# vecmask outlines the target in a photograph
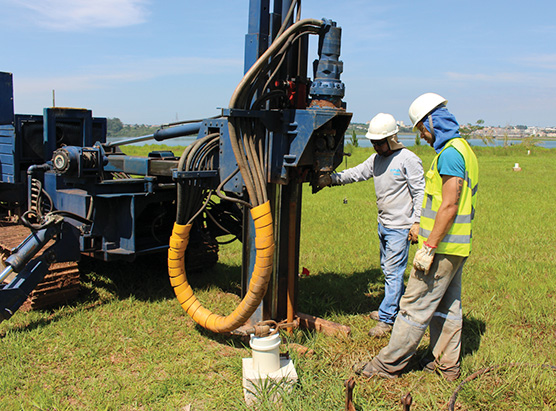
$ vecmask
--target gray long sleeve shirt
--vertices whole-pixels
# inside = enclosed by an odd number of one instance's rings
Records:
[[[419,222],[424,194],[425,183],[422,162],[419,157],[406,148],[396,151],[389,156],[385,157],[373,154],[365,161],[357,166],[332,175],[332,185],[340,185],[363,181],[374,178],[378,212],[378,222],[388,228],[406,229]]]

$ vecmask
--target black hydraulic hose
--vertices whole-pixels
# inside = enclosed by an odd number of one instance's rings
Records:
[[[60,210],[51,211],[44,216],[38,216],[32,211],[28,210],[20,217],[23,225],[31,230],[36,231],[43,229],[49,226],[57,221],[51,217],[56,216],[60,216],[72,219],[84,224],[89,225],[93,223],[90,219],[86,218],[74,213],[66,211]],[[29,219],[30,217],[38,220],[38,223],[32,223]]]
[[[249,197],[248,207],[252,207],[250,211],[254,223],[257,248],[254,267],[247,294],[234,312],[225,317],[217,315],[204,308],[194,295],[193,291],[187,280],[183,261],[185,250],[188,244],[191,227],[190,223],[184,225],[178,222],[174,226],[168,253],[168,263],[170,279],[178,300],[184,309],[197,323],[210,330],[218,332],[230,331],[245,323],[257,308],[265,295],[270,277],[272,273],[274,250],[275,246],[270,202],[264,201],[267,197],[265,176],[262,156],[264,152],[262,143],[263,133],[252,134],[252,130],[258,130],[257,125],[253,126],[249,121],[243,121],[231,115],[228,119],[228,128],[231,145]],[[264,70],[273,55],[295,34],[309,26],[321,27],[325,22],[318,20],[301,20],[284,31],[252,66],[235,89],[229,104],[230,110],[248,107],[246,98],[249,94],[250,88],[262,76],[267,76]],[[188,190],[195,193],[205,193],[197,187],[186,186],[184,182],[180,188],[178,199],[178,209],[181,208],[183,197]],[[179,165],[184,166],[186,156],[182,155]],[[184,214],[180,212],[177,214],[183,218]]]
[[[192,224],[196,217],[202,213],[202,212],[206,207],[210,200],[212,194],[212,190],[210,190],[207,195],[206,198],[206,199],[201,207],[189,220],[187,224]]]
[[[185,166],[184,170],[192,170],[192,166],[193,160],[197,154],[203,147],[204,145],[209,143],[211,139],[215,138],[220,134],[216,133],[213,133],[199,139],[192,143],[192,149],[185,162]]]
[[[191,170],[212,170],[213,163],[216,145],[217,147],[219,143],[218,136],[216,133],[213,138],[208,141],[192,153],[190,160],[186,166],[186,169]]]
[[[257,60],[244,76],[236,88],[230,100],[229,108],[244,108],[246,103],[245,96],[249,94],[249,85],[253,85],[259,75],[264,72],[264,68],[268,66],[268,61],[292,36],[308,27],[321,27],[325,23],[321,20],[305,19],[294,24],[284,31]],[[245,152],[246,148],[242,147],[241,141],[244,137],[241,128],[240,122],[231,117],[228,122],[228,127],[232,149],[240,170],[251,203],[255,206],[262,204],[261,200],[267,197],[256,187],[257,183],[253,175]],[[253,161],[258,162],[259,158],[252,158]],[[244,141],[243,144],[249,144]]]
[[[202,119],[188,120],[181,121],[170,123],[163,124],[162,123],[161,128],[165,128],[172,127],[179,125],[186,124],[201,122],[207,119],[209,120],[213,119],[217,119],[222,117],[221,115],[217,115],[215,116]]]
[[[227,229],[220,224],[208,209],[204,209],[206,214],[215,225],[221,230],[226,233],[231,235],[232,233]],[[231,241],[233,241],[238,238],[234,235],[235,238]]]
[[[293,36],[308,27],[319,27],[323,26],[324,22],[320,20],[306,19],[295,23],[282,33],[259,58],[248,71],[237,86],[230,100],[229,108],[238,108],[245,107],[246,101],[244,96],[249,95],[249,86],[256,82],[258,76],[264,73],[264,68],[268,66],[269,59]],[[266,189],[263,194],[257,186],[261,181],[256,182],[255,178],[261,178],[261,173],[254,178],[245,152],[246,148],[242,147],[241,140],[243,140],[243,145],[247,144],[243,138],[244,137],[241,127],[241,123],[230,117],[228,124],[231,145],[248,193],[250,201],[254,206],[262,205],[262,201],[266,196]],[[251,158],[255,162],[259,162],[259,158]],[[250,155],[253,156],[252,150]]]
[[[217,146],[219,133],[213,133],[198,139],[187,147],[182,154],[178,163],[178,170],[183,171],[198,171],[207,169],[207,159],[209,159]],[[190,220],[192,216],[197,216],[200,207],[202,211],[202,204],[207,195],[205,190],[195,182],[181,180],[177,186],[177,201],[176,222],[179,224],[185,224]]]
[[[279,37],[284,31],[287,27],[292,17],[296,4],[298,5],[298,9],[299,11],[300,4],[300,0],[294,0],[290,5],[290,6],[286,15],[284,18],[281,26],[275,37]]]
[[[234,198],[227,196],[221,192],[221,191],[223,187],[227,182],[231,180],[231,178],[239,172],[239,168],[240,167],[236,168],[234,172],[233,172],[220,183],[215,192],[216,195],[221,199],[226,200],[232,202],[238,203],[248,208],[251,208],[251,204],[248,203],[238,198]]]
[[[319,29],[313,28],[309,28],[299,33],[294,37],[287,41],[279,52],[278,51],[269,65],[267,70],[272,72],[269,74],[265,84],[262,88],[262,90],[268,89],[277,75],[284,61],[287,56],[287,52],[291,46],[293,44],[301,37],[310,34],[318,34]],[[260,83],[265,79],[261,75],[253,87],[247,100],[250,101],[255,92],[259,89]]]
[[[72,219],[73,219],[84,224],[90,225],[94,222],[93,221],[87,218],[86,218],[74,213],[62,210],[56,210],[48,213],[47,215],[58,215]]]
[[[228,126],[230,138],[230,142],[244,182],[249,198],[254,206],[260,205],[256,202],[256,198],[253,180],[250,169],[248,168],[247,161],[244,154],[238,134],[241,132],[237,124],[238,120],[234,118],[230,118],[228,122]]]
[[[251,107],[251,109],[257,110],[261,109],[263,104],[267,101],[272,99],[276,97],[284,97],[286,96],[286,92],[282,90],[273,90],[264,94],[263,94],[256,99],[253,103]]]
[[[270,85],[278,73],[284,62],[287,55],[287,52],[295,41],[302,36],[310,34],[318,34],[320,28],[310,27],[306,27],[298,33],[294,33],[282,46],[271,58],[271,61],[262,66],[255,79],[250,85],[248,90],[242,97],[241,103],[237,105],[247,109],[255,94],[259,90],[266,90]],[[265,82],[263,87],[260,86]]]
[[[243,139],[245,147],[245,151],[253,176],[253,180],[257,197],[258,204],[264,203],[264,198],[263,200],[262,194],[265,190],[264,182],[261,182],[260,169],[259,171],[260,166],[257,154],[254,149],[253,138],[253,134],[250,125],[249,119],[244,119],[243,122],[244,137]]]

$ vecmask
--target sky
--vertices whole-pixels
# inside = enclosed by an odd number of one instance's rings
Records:
[[[220,108],[227,107],[232,93],[242,77],[245,36],[247,32],[249,0],[184,0],[0,0],[0,71],[13,72],[15,112],[21,114],[41,114],[44,107],[53,106],[53,89],[56,106],[89,108],[95,117],[117,117],[127,124],[161,124],[182,120],[207,118],[220,114]],[[408,107],[415,98],[424,92],[435,92],[448,99],[448,107],[461,124],[474,123],[480,119],[490,126],[523,125],[545,127],[556,125],[556,0],[511,1],[407,0],[393,1],[357,0],[302,0],[301,18],[333,19],[342,29],[341,59],[345,68],[341,78],[346,88],[345,102],[355,122],[364,123],[380,112],[390,113],[399,120],[409,123]],[[316,59],[316,36],[312,36],[310,62]]]

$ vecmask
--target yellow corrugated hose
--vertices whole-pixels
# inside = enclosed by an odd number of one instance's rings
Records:
[[[181,306],[197,323],[205,328],[218,333],[228,332],[236,329],[245,323],[258,307],[264,296],[272,273],[274,249],[275,249],[272,218],[269,201],[251,209],[251,214],[255,227],[255,236],[256,256],[254,269],[247,293],[243,299],[232,313],[226,316],[215,314],[203,307],[195,296],[186,276],[184,254],[188,244],[191,224],[183,225],[175,223],[170,241],[168,255],[168,265],[170,281]]]

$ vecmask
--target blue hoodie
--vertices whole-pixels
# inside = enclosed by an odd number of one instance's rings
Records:
[[[434,149],[438,154],[442,149],[446,143],[446,142],[454,138],[460,138],[459,129],[459,125],[453,114],[448,111],[446,107],[442,106],[437,108],[430,113],[433,123],[435,140],[433,144]],[[430,132],[430,128],[428,116],[423,119],[423,123],[428,131]]]

